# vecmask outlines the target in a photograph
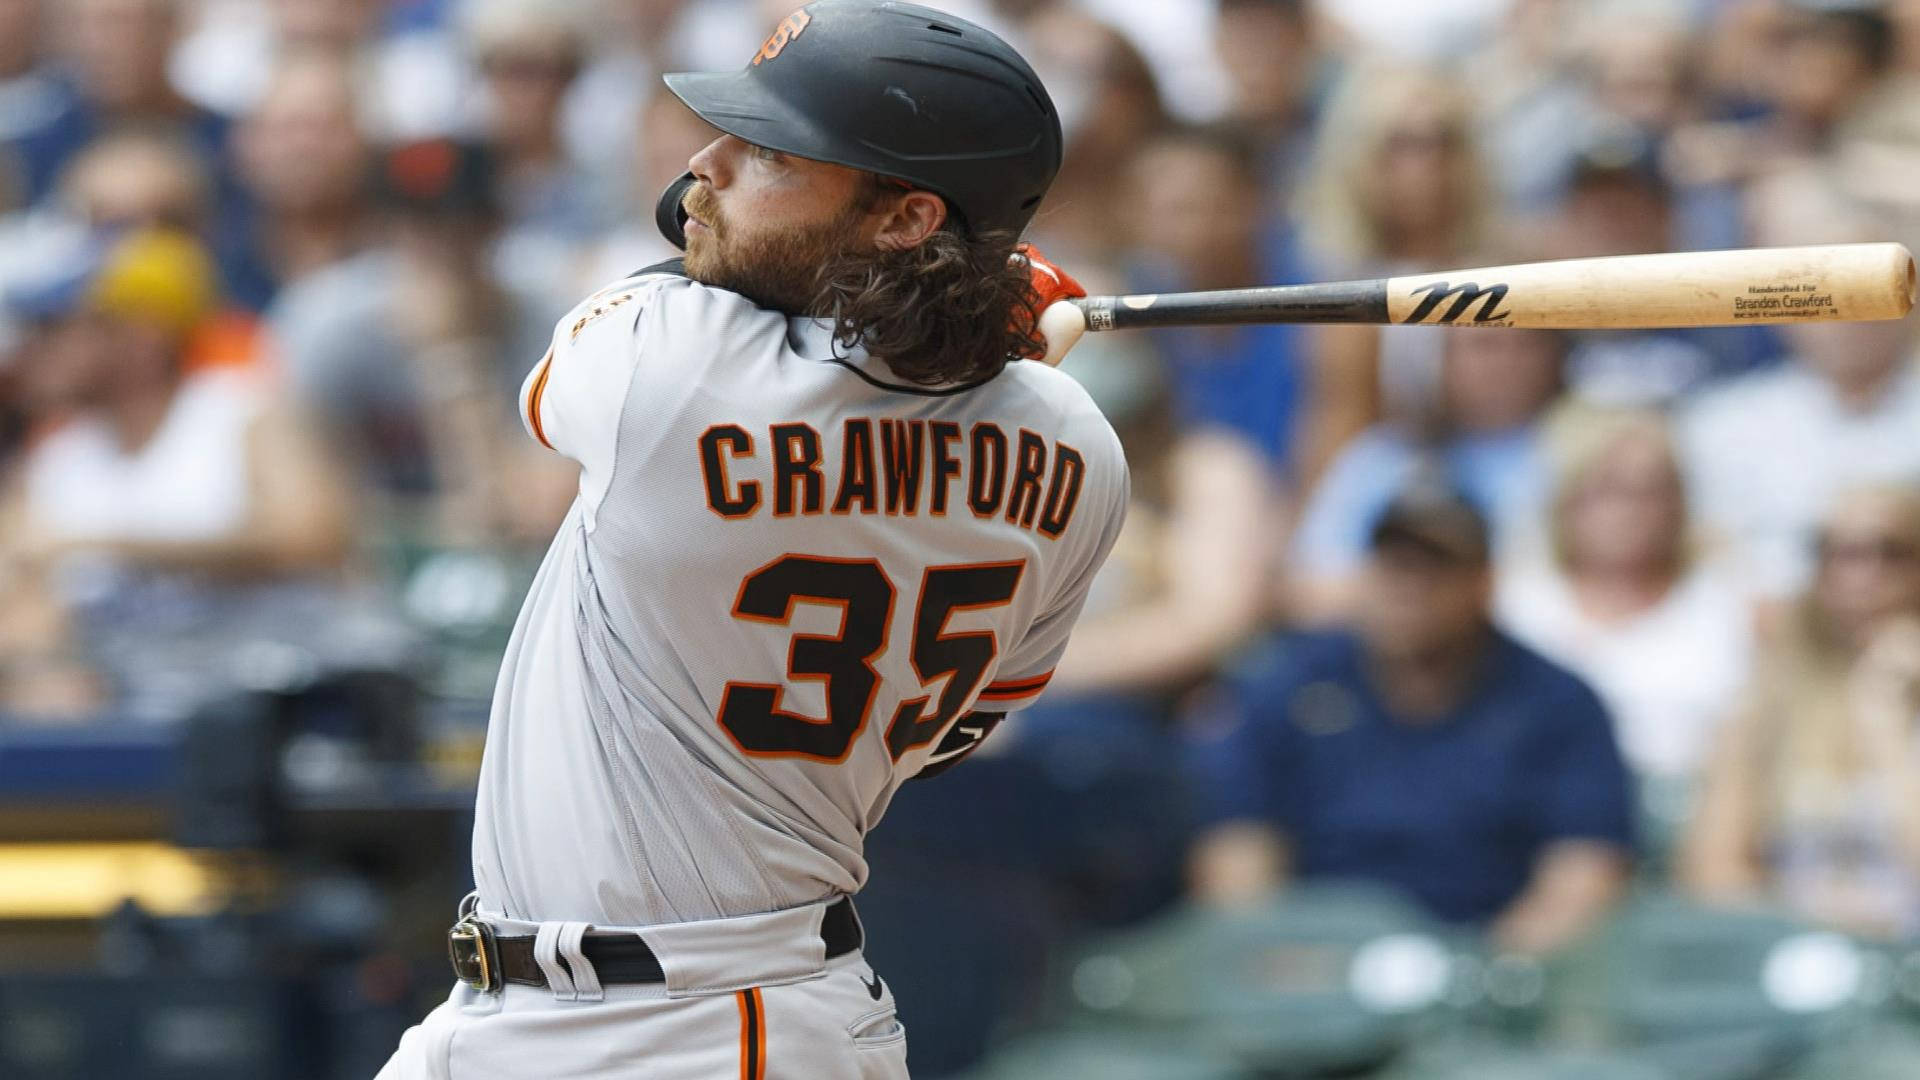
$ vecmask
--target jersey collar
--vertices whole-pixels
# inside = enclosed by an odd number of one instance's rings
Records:
[[[937,397],[954,395],[980,386],[992,380],[992,375],[974,381],[933,384],[916,384],[900,380],[885,362],[872,356],[863,348],[843,349],[834,341],[832,325],[828,320],[794,316],[789,319],[789,345],[795,352],[807,359],[839,365],[874,387],[896,393]]]

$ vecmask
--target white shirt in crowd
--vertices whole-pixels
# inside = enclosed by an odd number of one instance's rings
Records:
[[[264,401],[257,382],[243,371],[217,370],[188,376],[177,391],[160,426],[145,444],[130,451],[122,448],[109,425],[103,419],[84,415],[64,424],[33,449],[25,464],[27,510],[34,520],[60,537],[178,541],[211,540],[237,532],[245,523],[251,499],[247,437]]]
[[[1697,775],[1710,751],[1713,738],[1749,674],[1753,641],[1752,613],[1745,594],[1723,571],[1703,566],[1688,573],[1655,608],[1624,622],[1600,623],[1581,610],[1566,578],[1543,558],[1527,560],[1501,573],[1496,600],[1496,617],[1510,634],[1589,681],[1613,715],[1617,739],[1630,766],[1640,775],[1681,779]]]
[[[1910,367],[1900,374],[1875,406],[1863,412],[1850,411],[1837,397],[1830,383],[1796,363],[1744,377],[1706,394],[1681,424],[1682,443],[1690,488],[1703,521],[1733,547],[1738,571],[1761,595],[1778,598],[1800,592],[1811,578],[1813,544],[1819,523],[1835,496],[1860,483],[1920,481],[1920,376]]]

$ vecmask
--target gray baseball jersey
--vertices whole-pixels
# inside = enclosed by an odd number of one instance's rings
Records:
[[[856,891],[867,877],[862,844],[900,784],[924,768],[970,712],[1005,712],[1030,703],[1046,685],[1095,573],[1121,527],[1128,487],[1125,460],[1110,427],[1076,382],[1044,365],[1019,361],[980,385],[930,389],[900,382],[881,361],[835,348],[826,326],[761,309],[740,297],[659,269],[636,275],[593,296],[565,318],[522,392],[522,418],[535,439],[581,464],[579,495],[538,571],[503,660],[485,750],[472,855],[482,908],[517,918],[641,926],[772,911]]]

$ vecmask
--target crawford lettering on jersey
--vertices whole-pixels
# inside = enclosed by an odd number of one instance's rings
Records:
[[[949,421],[849,418],[832,435],[839,453],[827,456],[824,435],[805,422],[772,424],[759,436],[738,424],[714,425],[699,437],[697,450],[710,510],[728,520],[745,520],[769,509],[771,516],[873,514],[940,517],[965,511],[982,520],[996,518],[1056,540],[1068,529],[1085,480],[1086,462],[1078,450],[1023,428],[1011,436],[991,421],[963,426]]]

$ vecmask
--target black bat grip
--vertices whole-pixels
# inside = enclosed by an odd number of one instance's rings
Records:
[[[1089,297],[1074,301],[1085,314],[1088,331],[1186,326],[1279,323],[1347,323],[1382,324],[1388,321],[1386,278],[1357,281],[1199,292]]]

